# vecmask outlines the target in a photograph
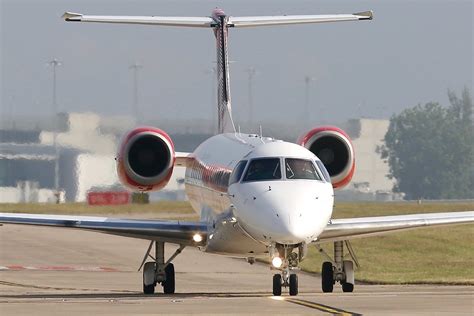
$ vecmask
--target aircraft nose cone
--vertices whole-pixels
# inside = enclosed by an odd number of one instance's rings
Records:
[[[320,232],[320,222],[324,221],[321,211],[321,203],[315,198],[314,194],[300,194],[296,193],[291,196],[276,193],[266,195],[265,199],[261,199],[261,204],[258,204],[258,212],[266,214],[267,220],[266,228],[269,236],[275,242],[287,244],[296,244],[316,237]],[[264,204],[266,207],[264,210]]]
[[[291,210],[282,209],[273,211],[276,217],[275,224],[272,229],[270,235],[276,242],[288,244],[289,243],[298,243],[312,238],[315,233],[316,224],[311,211],[305,210],[289,209]],[[314,208],[312,212],[316,211]]]
[[[234,199],[235,211],[243,227],[255,238],[264,242],[275,242],[285,244],[297,244],[303,242],[308,242],[317,238],[327,224],[332,211],[332,203],[330,199],[323,198],[326,191],[322,184],[307,182],[298,182],[249,183],[242,185],[241,190],[236,190]]]

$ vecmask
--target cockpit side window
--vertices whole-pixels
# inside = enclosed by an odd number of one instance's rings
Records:
[[[237,164],[232,173],[229,180],[229,186],[234,183],[239,182],[244,170],[247,163],[247,160],[242,160]]]
[[[260,158],[258,159],[253,159],[249,164],[249,166],[245,175],[243,181],[255,181],[274,180],[281,179],[281,173],[280,158]]]
[[[315,161],[317,165],[323,176],[327,182],[331,182],[331,179],[329,174],[327,170],[322,162],[318,160]]]
[[[286,178],[290,180],[297,179],[318,180],[322,180],[314,165],[312,161],[310,160],[291,158],[285,158],[285,164]]]

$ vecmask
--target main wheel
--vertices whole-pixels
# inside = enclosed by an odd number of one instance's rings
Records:
[[[324,262],[322,266],[321,278],[322,282],[322,290],[324,293],[328,293],[333,292],[334,281],[333,276],[333,267],[331,262]]]
[[[289,292],[290,296],[293,296],[298,295],[298,278],[297,274],[291,274],[289,278]]]
[[[281,286],[282,288],[281,280],[282,278],[280,274],[275,274],[273,277],[273,295],[276,296],[281,296]]]
[[[175,275],[174,264],[170,263],[165,267],[165,272],[166,278],[164,282],[162,282],[163,290],[165,294],[174,294],[175,292]]]
[[[155,290],[155,286],[154,284],[148,285],[143,284],[143,293],[147,295],[154,294]]]
[[[342,282],[342,288],[343,292],[353,292],[354,286],[354,284],[344,282],[343,284]]]
[[[144,265],[143,272],[143,293],[148,295],[150,294],[154,294],[155,290],[156,283],[155,280],[155,263],[153,262],[148,262]]]

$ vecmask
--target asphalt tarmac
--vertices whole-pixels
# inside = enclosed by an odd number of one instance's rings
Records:
[[[202,253],[195,249],[187,248],[174,261],[176,272],[176,295],[159,294],[161,289],[158,284],[156,295],[146,296],[142,294],[142,275],[137,270],[148,246],[147,241],[69,229],[5,225],[0,227],[0,315],[147,315],[155,314],[174,315],[244,314],[249,315],[411,315],[474,315],[474,286],[396,285],[356,285],[354,293],[342,293],[341,287],[335,287],[335,293],[323,294],[320,288],[320,277],[300,272],[299,279],[300,296],[290,297],[285,291],[282,297],[271,296],[272,274],[268,266],[261,264],[250,265],[243,260]],[[167,255],[171,254],[176,247],[167,245]]]

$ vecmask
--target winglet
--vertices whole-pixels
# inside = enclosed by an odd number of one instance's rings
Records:
[[[353,13],[353,15],[358,16],[360,16],[359,20],[373,20],[373,11],[371,10],[369,11],[360,12],[356,13]]]
[[[78,13],[69,12],[65,12],[62,16],[62,18],[66,21],[81,21],[83,15]]]

